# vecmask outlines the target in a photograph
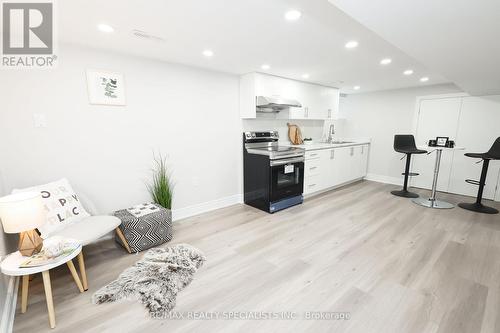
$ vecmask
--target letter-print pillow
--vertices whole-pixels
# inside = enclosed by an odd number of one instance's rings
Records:
[[[90,214],[85,210],[76,194],[69,183],[67,179],[63,178],[63,179],[46,184],[23,189],[15,189],[12,193],[31,191],[40,191],[47,213],[47,219],[46,224],[38,228],[42,235],[42,238],[46,238],[50,236],[50,234],[65,227],[67,224],[72,223],[82,218],[90,216]]]

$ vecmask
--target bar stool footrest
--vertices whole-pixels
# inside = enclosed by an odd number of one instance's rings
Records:
[[[478,186],[482,184],[479,181],[470,179],[466,179],[465,182],[473,185],[478,185]]]
[[[414,176],[418,176],[419,174],[420,173],[416,173],[410,172],[411,173],[406,174],[408,173],[402,173],[403,176],[407,176],[411,177]]]

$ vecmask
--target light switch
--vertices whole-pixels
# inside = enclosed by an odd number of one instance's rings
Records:
[[[33,115],[34,127],[37,128],[43,128],[47,127],[46,114],[36,113],[34,114]]]

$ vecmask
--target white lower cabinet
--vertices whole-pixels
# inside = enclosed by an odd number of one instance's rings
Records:
[[[369,144],[361,145],[317,150],[313,150],[306,152],[304,179],[304,194],[309,194],[343,184],[366,176],[367,171],[368,153]]]
[[[304,188],[303,190],[304,194],[308,194],[321,190],[320,185],[321,185],[319,176],[318,175],[315,175],[311,176],[305,177],[304,184]]]
[[[348,147],[350,148],[349,154],[351,158],[351,163],[350,176],[348,180],[358,179],[365,177],[367,173],[368,151],[368,145],[361,145],[359,146]]]
[[[306,158],[304,174],[304,193],[307,194],[315,192],[320,190],[324,188],[324,175],[327,170],[325,167],[324,162],[326,160],[327,150],[314,150],[306,152],[305,158]]]

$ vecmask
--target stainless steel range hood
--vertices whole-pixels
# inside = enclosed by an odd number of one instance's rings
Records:
[[[277,96],[257,96],[256,99],[257,112],[278,112],[282,110],[288,109],[291,107],[302,107],[301,103],[297,101],[292,99],[288,99]]]

